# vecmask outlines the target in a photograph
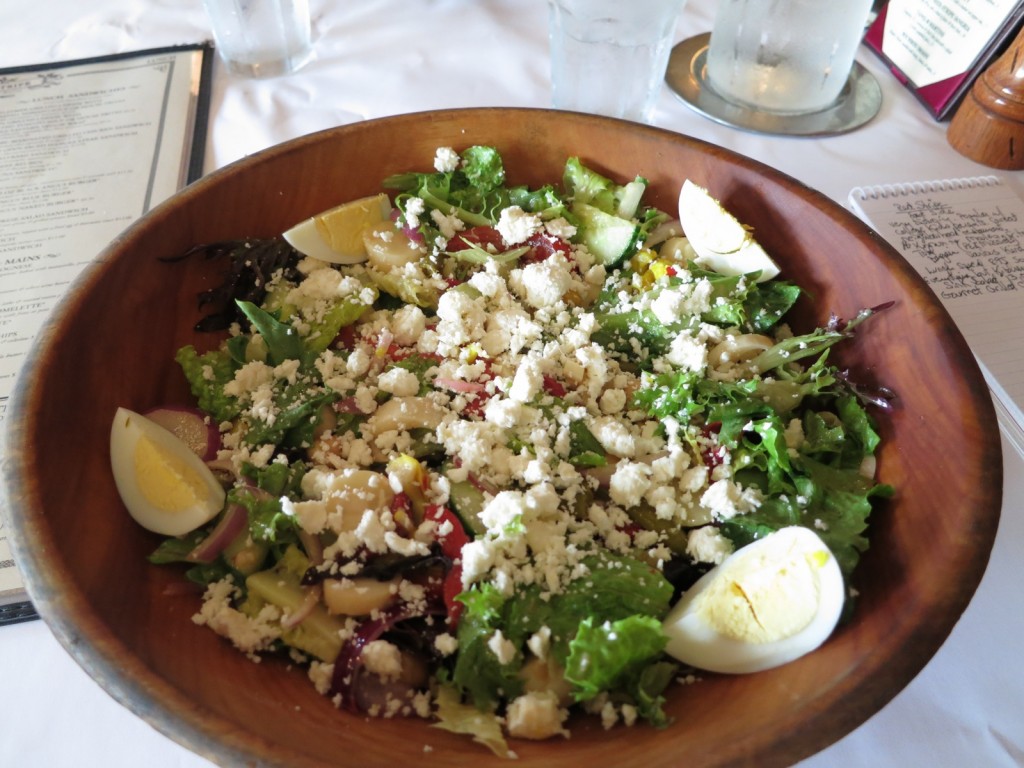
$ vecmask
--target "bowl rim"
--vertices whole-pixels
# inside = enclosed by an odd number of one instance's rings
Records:
[[[276,765],[318,764],[313,761],[286,760],[265,740],[266,751],[255,750],[252,735],[240,733],[227,721],[192,702],[168,680],[152,674],[99,619],[79,590],[66,591],[65,567],[42,563],[52,537],[37,513],[15,514],[11,500],[28,496],[31,469],[11,447],[22,444],[28,431],[33,384],[38,362],[45,357],[62,319],[103,274],[106,261],[139,231],[170,212],[173,206],[193,197],[243,168],[301,150],[305,145],[330,140],[343,142],[348,135],[372,131],[382,123],[412,124],[449,115],[471,120],[476,116],[496,113],[570,117],[589,122],[627,123],[623,120],[555,110],[514,107],[472,107],[411,112],[328,128],[277,144],[228,164],[201,177],[130,224],[84,268],[44,322],[15,383],[4,430],[0,511],[5,514],[11,548],[30,598],[41,618],[65,650],[109,695],[162,734],[199,755],[218,764],[253,763]],[[971,600],[988,563],[1001,511],[1002,467],[1001,443],[997,434],[981,447],[985,461],[992,511],[971,534],[985,556],[972,559],[948,602],[955,621],[917,628],[921,652],[883,681],[866,681],[854,689],[866,694],[853,706],[815,722],[816,731],[802,730],[779,739],[779,766],[812,754],[846,736],[896,696],[929,663]],[[692,145],[714,155],[740,161],[788,189],[814,199],[817,205],[871,236],[912,279],[923,282],[901,255],[838,203],[783,172],[734,151],[679,132],[631,122],[630,130],[653,133],[663,138]],[[940,301],[925,287],[925,293],[952,332],[948,339],[966,366],[964,372],[983,386],[971,389],[972,407],[995,418],[995,409],[973,354]],[[759,759],[758,765],[777,764]]]

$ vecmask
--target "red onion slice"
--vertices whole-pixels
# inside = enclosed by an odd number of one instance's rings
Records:
[[[173,433],[204,461],[210,461],[216,458],[221,442],[218,427],[205,413],[198,409],[182,406],[162,406],[147,411],[143,415]]]
[[[200,563],[212,563],[224,550],[245,528],[248,522],[247,510],[240,504],[229,504],[217,524],[208,536],[203,540],[186,556],[188,561]]]
[[[424,615],[422,611],[416,610],[406,604],[387,609],[362,624],[351,638],[344,643],[334,665],[331,688],[331,694],[341,694],[342,706],[350,712],[360,712],[358,689],[363,676],[358,674],[363,665],[362,652],[366,645],[379,638],[396,624],[407,619],[420,617]],[[444,609],[440,608],[430,608],[428,612],[435,615],[444,615]]]
[[[287,630],[295,627],[302,623],[313,611],[320,602],[323,593],[322,584],[316,584],[307,588],[303,602],[298,609],[287,614],[281,621],[281,627]]]
[[[437,377],[433,381],[434,386],[458,392],[473,394],[484,392],[486,389],[486,385],[479,382],[472,382],[458,379]]]

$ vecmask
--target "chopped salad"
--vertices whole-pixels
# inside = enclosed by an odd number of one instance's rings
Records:
[[[193,451],[225,491],[205,505],[204,522],[171,532],[149,559],[156,564],[187,563],[186,577],[202,586],[203,599],[194,620],[220,633],[247,655],[284,654],[303,663],[314,686],[343,709],[383,716],[418,715],[509,756],[508,739],[568,736],[571,712],[591,713],[606,727],[640,721],[666,727],[666,691],[700,673],[667,652],[669,611],[694,583],[754,541],[793,525],[815,531],[847,582],[867,544],[866,527],[873,500],[893,492],[874,480],[873,459],[879,440],[870,411],[887,408],[890,393],[861,387],[829,360],[832,346],[852,336],[878,307],[802,334],[783,321],[801,290],[766,267],[771,259],[707,258],[675,214],[646,205],[643,177],[620,183],[569,157],[562,178],[540,188],[509,185],[497,148],[438,149],[433,168],[384,178],[382,195],[343,204],[280,238],[203,246],[231,264],[225,285],[201,297],[208,312],[200,327],[227,330],[225,341],[204,351],[187,345],[175,356],[196,398],[196,409],[172,409],[171,431],[195,414],[207,427]],[[160,519],[175,504],[150,491],[144,500]],[[143,417],[118,411],[121,425]],[[740,229],[745,254],[754,235]]]

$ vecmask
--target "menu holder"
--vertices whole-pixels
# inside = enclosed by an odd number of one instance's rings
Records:
[[[1024,20],[1024,0],[987,0],[981,3],[968,3],[961,0],[887,0],[864,36],[864,44],[887,64],[894,76],[918,98],[937,121],[951,116],[978,76],[1010,43]]]
[[[855,188],[848,194],[851,209],[908,260],[946,307],[973,352],[992,393],[1000,426],[1010,443],[1024,456],[1024,341],[1013,331],[1024,323],[1024,201],[997,175]]]
[[[84,59],[0,69],[0,230],[0,425],[11,416],[9,399],[22,363],[46,317],[84,267],[125,228],[152,207],[202,175],[213,60],[211,44],[201,43]],[[0,625],[36,618],[5,532],[4,517],[17,511],[0,507]]]

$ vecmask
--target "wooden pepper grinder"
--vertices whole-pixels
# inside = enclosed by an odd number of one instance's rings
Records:
[[[947,130],[947,139],[951,146],[966,157],[991,167],[1010,170],[1024,169],[1024,27],[1009,48],[979,76],[955,114]]]

